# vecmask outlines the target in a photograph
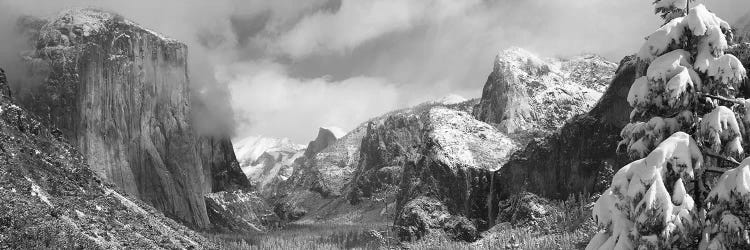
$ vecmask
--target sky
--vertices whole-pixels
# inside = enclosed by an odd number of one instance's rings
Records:
[[[334,126],[349,130],[372,117],[397,109],[455,94],[470,98],[479,97],[497,52],[512,46],[524,48],[546,57],[565,57],[585,53],[595,53],[617,62],[623,57],[637,51],[645,37],[660,25],[661,21],[653,12],[650,0],[376,0],[234,0],[214,1],[192,0],[71,0],[0,0],[0,67],[14,69],[8,59],[18,54],[18,42],[11,39],[16,17],[23,14],[50,18],[63,9],[73,7],[95,7],[114,11],[146,27],[186,43],[189,49],[190,77],[196,91],[204,93],[208,102],[215,102],[215,112],[231,122],[227,129],[237,138],[253,135],[289,138],[298,143],[305,143],[315,137],[318,127]],[[706,0],[707,7],[731,23],[750,12],[750,0]]]

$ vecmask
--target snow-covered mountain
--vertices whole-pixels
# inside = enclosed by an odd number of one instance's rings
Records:
[[[304,145],[296,144],[287,138],[274,138],[258,136],[251,136],[238,140],[234,144],[234,150],[243,172],[247,177],[255,188],[263,193],[267,185],[280,181],[286,180],[292,174],[292,165],[297,158],[303,156],[306,148]]]
[[[287,138],[277,138],[258,136],[249,136],[238,140],[234,140],[233,144],[236,156],[242,167],[252,165],[264,152],[292,152],[305,149],[305,145],[296,144]]]
[[[543,131],[552,131],[561,126],[565,120],[590,110],[600,97],[612,77],[617,65],[598,56],[590,55],[578,56],[567,59],[551,58],[543,59],[530,52],[520,48],[511,48],[501,51],[496,57],[493,69],[484,88],[480,102],[474,110],[474,114],[479,120],[494,124],[502,131],[510,134]]]
[[[447,206],[448,213],[487,221],[493,204],[487,203],[494,171],[504,165],[512,153],[523,146],[526,140],[517,135],[530,130],[549,134],[563,124],[566,119],[585,112],[596,103],[614,72],[617,65],[597,56],[587,55],[564,59],[543,59],[525,50],[514,48],[498,53],[493,71],[488,80],[482,100],[467,100],[457,94],[404,109],[396,110],[371,119],[357,127],[319,152],[299,159],[294,165],[294,172],[276,199],[282,218],[309,221],[364,222],[397,219],[398,224],[405,228],[412,226],[405,218],[413,215],[399,213],[407,207],[415,205],[410,200],[438,199]],[[505,123],[522,125],[510,130],[501,122],[491,119],[520,109],[525,112],[523,116],[510,116]],[[489,123],[476,118],[472,113],[488,119]],[[469,208],[461,204],[477,204]]]

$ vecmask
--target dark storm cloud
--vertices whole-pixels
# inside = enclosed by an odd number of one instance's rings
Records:
[[[235,14],[229,17],[232,30],[236,36],[238,44],[241,46],[245,45],[250,39],[260,32],[263,31],[271,16],[271,12],[264,12],[259,14]]]

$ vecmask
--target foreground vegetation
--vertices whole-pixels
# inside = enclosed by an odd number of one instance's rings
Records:
[[[594,197],[580,195],[564,201],[554,201],[544,204],[546,212],[543,216],[529,220],[500,223],[482,234],[482,238],[475,242],[456,242],[437,230],[421,240],[413,242],[400,242],[394,238],[389,225],[381,224],[356,224],[352,225],[330,224],[291,224],[282,229],[266,233],[241,234],[219,234],[210,236],[221,243],[221,249],[583,249],[588,240],[598,231],[591,218],[591,208]]]

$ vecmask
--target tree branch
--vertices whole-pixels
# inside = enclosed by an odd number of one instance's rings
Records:
[[[739,162],[732,158],[723,156],[708,152],[702,152],[707,156],[708,156],[726,161],[732,163],[736,165],[740,165],[740,162]]]
[[[736,99],[732,99],[714,95],[698,92],[698,94],[704,97],[706,97],[723,101],[727,102],[736,103],[734,104],[744,105],[744,102]]]

